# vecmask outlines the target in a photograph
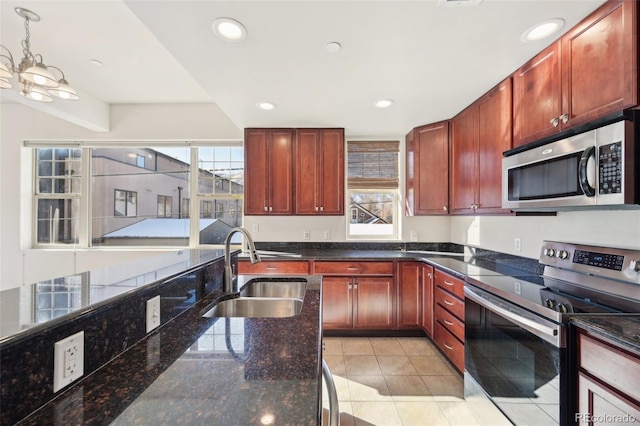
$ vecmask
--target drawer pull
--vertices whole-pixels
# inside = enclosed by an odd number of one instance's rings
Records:
[[[279,268],[276,266],[266,266],[266,268],[264,269],[271,270],[276,270]]]
[[[447,300],[448,299],[443,299],[444,303],[450,306],[454,306],[454,303]]]
[[[352,271],[356,271],[360,269],[358,267],[350,266],[346,268],[348,269],[346,270]]]
[[[443,344],[445,347],[446,348],[449,350],[454,350],[454,348],[450,346],[443,342]]]
[[[451,322],[445,319],[443,320],[445,324],[449,326],[453,326],[454,324]]]
[[[444,284],[448,285],[449,286],[454,286],[454,283],[446,280],[444,280]]]

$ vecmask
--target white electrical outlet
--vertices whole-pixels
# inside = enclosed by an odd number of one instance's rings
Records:
[[[160,317],[160,296],[158,295],[151,299],[147,300],[146,313],[146,332],[148,333],[156,328],[160,325],[161,318]]]
[[[411,231],[410,234],[410,240],[413,242],[417,242],[418,240],[418,233],[415,231]]]
[[[326,240],[330,240],[331,238],[331,231],[325,230],[324,233],[324,239]]]
[[[305,240],[309,240],[310,238],[310,231],[306,230],[305,232],[304,230],[304,238]]]
[[[521,251],[521,238],[514,238],[514,249],[517,251]]]
[[[79,378],[83,375],[84,367],[84,330],[55,343],[54,348],[54,370],[53,391],[56,392]]]

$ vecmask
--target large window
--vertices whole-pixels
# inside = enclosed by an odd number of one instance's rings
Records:
[[[349,202],[348,229],[348,238],[355,239],[397,239],[399,234],[397,220],[399,213],[399,196],[398,192],[399,180],[398,163],[399,141],[349,141],[347,147],[347,161],[348,177],[347,182]]]
[[[140,147],[118,142],[115,147],[106,147],[91,143],[78,143],[76,147],[63,146],[59,143],[38,143],[26,143],[32,148],[35,156],[34,207],[34,245],[39,246],[65,245],[76,244],[82,247],[99,246],[196,246],[200,244],[222,244],[230,228],[242,225],[242,214],[244,183],[244,152],[240,142],[211,146],[191,147],[187,144],[165,145],[157,147]]]

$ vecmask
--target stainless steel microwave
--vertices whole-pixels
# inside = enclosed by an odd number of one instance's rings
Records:
[[[640,144],[638,139],[638,121],[633,119],[626,119],[546,144],[510,154],[514,150],[506,152],[502,164],[502,207],[516,211],[553,211],[579,209],[599,209],[640,208]]]

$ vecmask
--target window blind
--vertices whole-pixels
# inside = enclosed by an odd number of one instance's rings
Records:
[[[347,186],[351,189],[394,189],[398,188],[399,182],[398,163],[399,147],[399,141],[349,141],[347,145],[347,165],[348,171]]]

